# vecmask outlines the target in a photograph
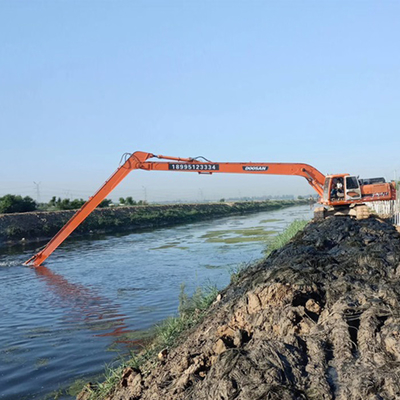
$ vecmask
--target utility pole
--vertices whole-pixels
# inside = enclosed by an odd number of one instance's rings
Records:
[[[35,183],[37,182],[33,182],[35,186],[36,192],[36,199],[37,203],[40,203],[41,199],[40,194],[40,186],[41,182]]]
[[[144,199],[147,204],[147,188],[144,186],[142,186],[144,193]]]

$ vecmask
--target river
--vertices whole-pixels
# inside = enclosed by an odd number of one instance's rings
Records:
[[[38,268],[28,268],[21,264],[35,252],[31,246],[1,249],[0,257],[0,400],[72,399],[73,387],[81,378],[85,381],[100,379],[105,365],[118,362],[118,357],[138,349],[147,330],[167,317],[177,313],[181,285],[185,283],[186,291],[190,295],[198,286],[215,285],[220,289],[229,284],[231,273],[241,266],[261,259],[269,238],[284,230],[294,219],[310,219],[312,215],[308,205],[274,211],[230,217],[131,234],[100,236],[76,240],[69,239],[47,260],[46,265]]]

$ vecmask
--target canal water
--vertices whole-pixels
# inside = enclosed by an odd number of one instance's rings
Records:
[[[105,365],[118,362],[118,357],[140,348],[144,332],[167,317],[176,314],[181,284],[185,284],[187,293],[191,294],[199,286],[215,285],[220,289],[229,284],[231,274],[241,266],[262,258],[269,239],[281,232],[295,219],[310,219],[312,215],[308,205],[275,211],[226,218],[131,234],[94,237],[89,239],[67,240],[47,261],[45,267],[29,268],[21,264],[35,252],[33,247],[3,249],[0,253],[0,400],[73,399],[65,391],[73,392],[73,386],[81,379],[86,381],[100,379]]]

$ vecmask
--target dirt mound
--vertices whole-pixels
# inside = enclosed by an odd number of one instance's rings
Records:
[[[393,226],[373,218],[360,221],[337,217],[316,223],[311,223],[287,245],[274,253],[266,260],[245,271],[237,283],[230,285],[222,294],[222,299],[212,306],[206,319],[187,336],[184,342],[167,354],[165,359],[152,366],[147,372],[128,368],[111,399],[215,400],[300,399],[337,399],[356,400],[400,399],[400,236]]]

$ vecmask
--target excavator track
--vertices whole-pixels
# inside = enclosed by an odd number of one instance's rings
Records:
[[[314,220],[322,220],[326,218],[332,217],[336,217],[347,216],[359,220],[366,219],[370,217],[371,213],[369,208],[364,204],[357,204],[353,206],[333,207],[328,208],[324,207],[319,207],[315,209],[314,214]]]

